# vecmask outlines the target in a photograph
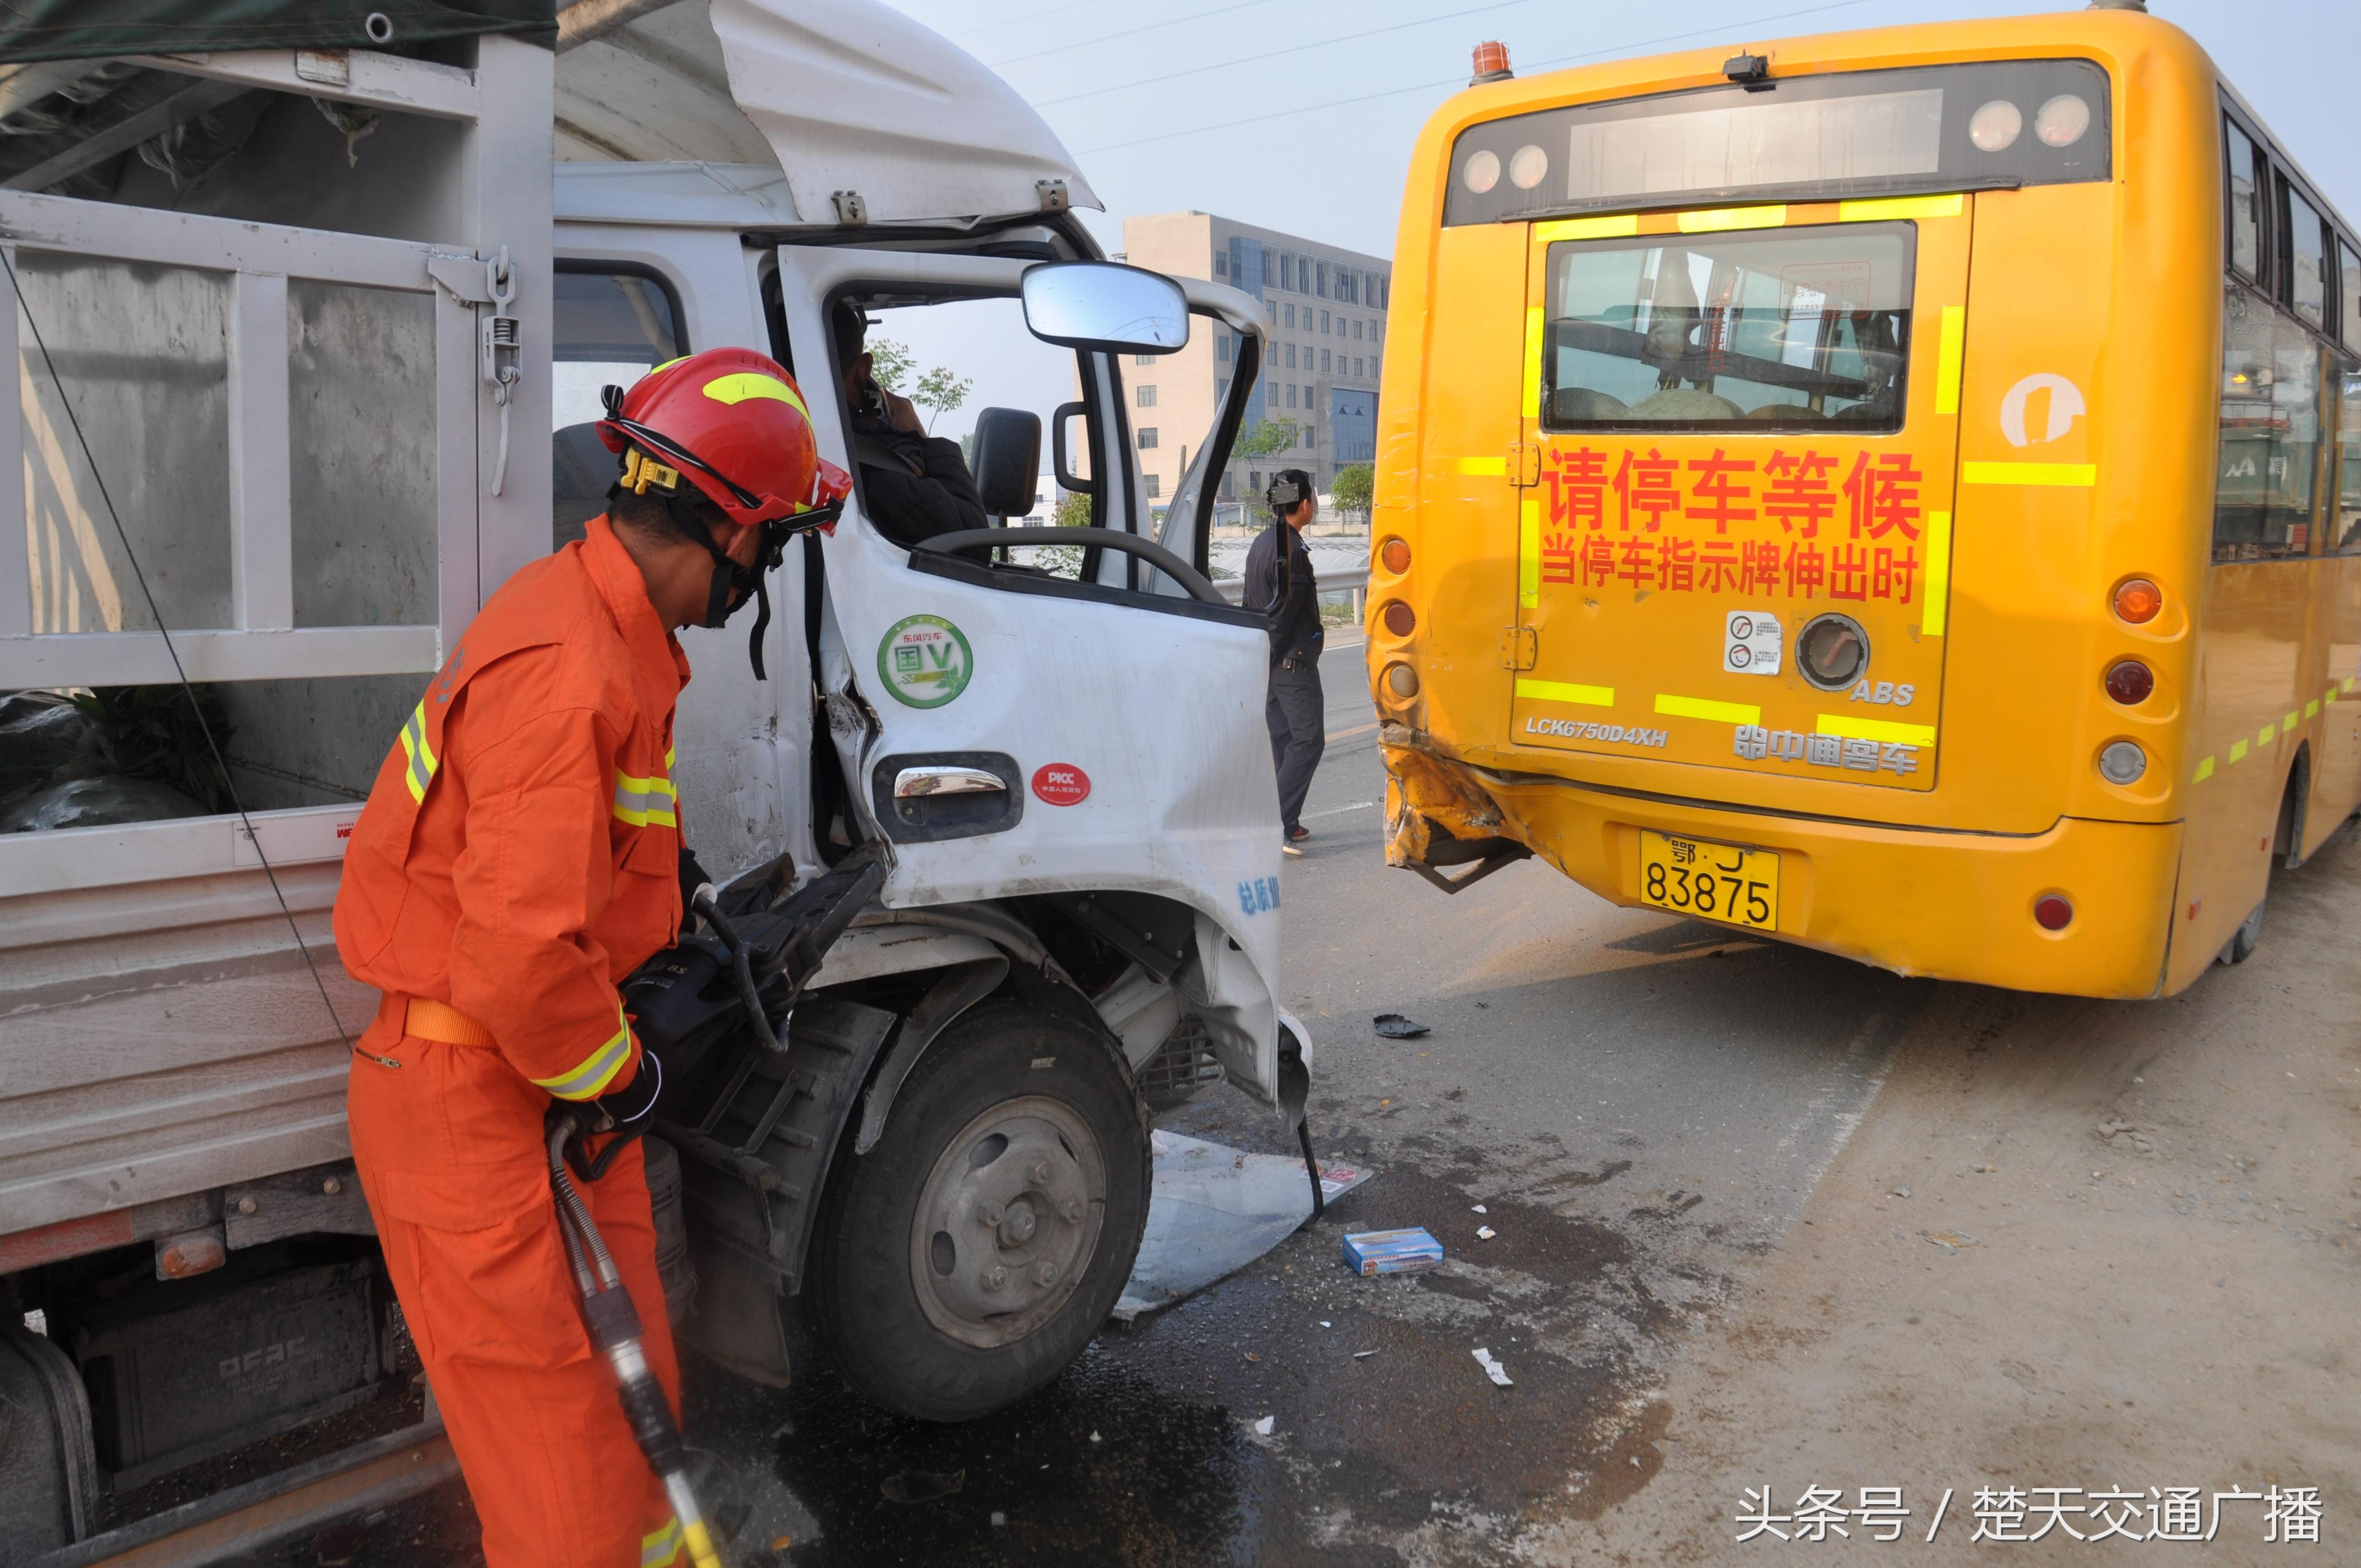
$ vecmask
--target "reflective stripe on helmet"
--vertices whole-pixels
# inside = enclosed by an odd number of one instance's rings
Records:
[[[439,760],[433,751],[427,737],[424,702],[423,698],[399,733],[399,742],[406,757],[404,783],[414,802],[423,804],[427,788],[439,766]]]
[[[715,378],[702,388],[703,396],[723,403],[733,405],[753,398],[769,399],[789,404],[808,422],[809,411],[796,389],[777,378],[755,372],[738,372]]]
[[[558,1099],[573,1102],[589,1101],[603,1091],[630,1057],[631,1036],[628,1022],[623,1019],[619,1003],[619,1031],[571,1071],[552,1078],[533,1080],[533,1083]]]

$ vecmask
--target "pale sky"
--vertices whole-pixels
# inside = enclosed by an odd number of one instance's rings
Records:
[[[2024,0],[1686,0],[1672,5],[1616,6],[1543,0],[1353,0],[1343,5],[1270,0],[899,0],[899,8],[978,56],[1033,103],[1079,161],[1108,212],[1082,214],[1107,250],[1120,249],[1123,216],[1194,208],[1376,254],[1389,256],[1410,150],[1423,119],[1466,80],[1471,46],[1489,38],[1507,43],[1519,75],[1609,59],[1912,22],[2027,14]],[[2192,32],[2343,214],[2361,225],[2361,136],[2356,133],[2354,70],[2361,59],[2361,0],[2151,0],[2151,10]],[[958,434],[985,400],[1032,406],[1045,393],[999,382],[984,369],[971,406],[940,422],[938,433]],[[975,374],[979,353],[964,333],[919,345],[922,365],[950,357]]]

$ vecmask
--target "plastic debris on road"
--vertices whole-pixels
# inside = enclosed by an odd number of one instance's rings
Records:
[[[1477,1347],[1473,1352],[1474,1356],[1495,1385],[1503,1388],[1514,1386],[1503,1364],[1494,1357],[1487,1347]]]
[[[1438,1266],[1444,1258],[1443,1246],[1422,1226],[1402,1229],[1346,1234],[1342,1241],[1343,1260],[1355,1273],[1365,1276],[1408,1272]]]
[[[1381,1036],[1397,1039],[1407,1039],[1423,1036],[1430,1032],[1429,1026],[1413,1021],[1400,1014],[1388,1013],[1376,1015],[1373,1019],[1373,1028]]]
[[[1977,1238],[1961,1233],[1929,1231],[1923,1231],[1919,1234],[1923,1239],[1948,1250],[1958,1251],[1978,1245]]]
[[[1266,1436],[1271,1435],[1275,1427],[1275,1416],[1266,1416],[1254,1422],[1254,1430],[1257,1435]]]
[[[1131,1277],[1112,1315],[1126,1322],[1185,1298],[1264,1255],[1311,1219],[1312,1191],[1301,1157],[1254,1154],[1159,1129],[1152,1134],[1153,1183],[1150,1210]],[[1371,1171],[1361,1167],[1323,1167],[1323,1201],[1331,1203],[1370,1179]]]
[[[1478,1203],[1472,1206],[1471,1212],[1477,1214],[1485,1214],[1488,1212],[1486,1204]]]
[[[1479,1240],[1491,1240],[1498,1234],[1488,1225],[1479,1226],[1477,1234]]]

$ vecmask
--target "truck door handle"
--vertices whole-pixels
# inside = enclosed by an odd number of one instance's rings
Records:
[[[965,766],[927,765],[902,768],[896,775],[893,794],[898,799],[933,795],[1006,791],[1005,781],[983,769]]]

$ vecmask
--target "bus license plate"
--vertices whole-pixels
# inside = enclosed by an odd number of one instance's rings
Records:
[[[1779,857],[1776,851],[1686,839],[1643,829],[1641,841],[1642,902],[1651,906],[1746,927],[1772,930],[1777,926]]]

